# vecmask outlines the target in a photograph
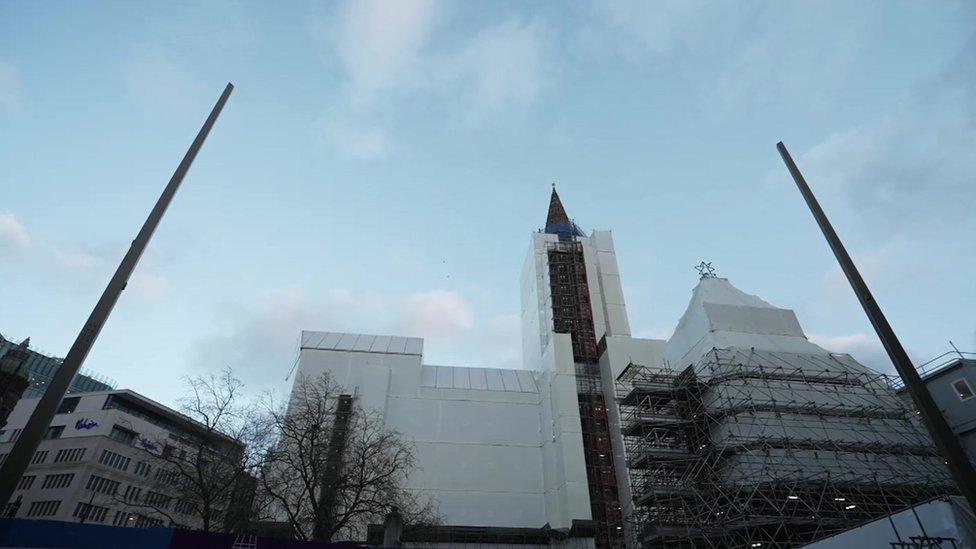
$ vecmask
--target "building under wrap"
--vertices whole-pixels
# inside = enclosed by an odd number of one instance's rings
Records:
[[[327,372],[365,408],[380,411],[386,425],[414,443],[419,467],[409,478],[409,488],[436,500],[442,525],[405,539],[406,547],[476,547],[510,545],[538,547],[791,547],[951,491],[948,475],[913,412],[893,393],[888,380],[845,355],[833,354],[808,341],[792,311],[780,309],[732,287],[727,280],[708,276],[700,281],[670,341],[632,337],[611,232],[595,230],[587,237],[567,215],[553,190],[545,228],[533,234],[521,277],[523,369],[475,368],[423,364],[423,339],[311,331],[302,332],[297,380]]]
[[[792,311],[774,307],[754,296],[741,292],[724,279],[704,277],[667,346],[667,360],[659,364],[631,364],[618,378],[617,389],[636,509],[631,519],[633,537],[640,545],[659,547],[787,547],[805,543],[953,491],[948,471],[914,412],[897,396],[888,377],[869,370],[848,355],[831,353],[808,341]]]

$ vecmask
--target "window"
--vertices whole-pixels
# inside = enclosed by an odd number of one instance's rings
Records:
[[[135,528],[143,528],[160,527],[163,525],[163,521],[159,519],[152,518],[137,514],[135,517]]]
[[[63,399],[59,407],[56,412],[58,414],[69,414],[74,412],[80,400],[80,397],[69,397],[64,399]]]
[[[30,463],[33,464],[41,464],[45,462],[48,454],[48,450],[39,450],[35,452]]]
[[[177,500],[174,506],[174,511],[181,514],[189,514],[193,513],[193,506],[188,502],[181,500]]]
[[[47,489],[64,488],[69,486],[74,477],[74,473],[66,473],[62,474],[52,474],[46,475],[42,484],[41,489]]]
[[[4,454],[0,454],[0,465],[1,465],[5,462],[7,457],[10,454],[6,453],[2,453]]]
[[[26,515],[28,517],[40,517],[51,516],[56,514],[61,502],[59,501],[39,501],[31,503],[31,504]]]
[[[108,511],[108,508],[81,502],[79,502],[76,507],[72,516],[88,522],[94,522],[99,523],[103,522]]]
[[[148,477],[150,472],[151,467],[148,463],[144,462],[138,462],[134,469],[134,473],[139,476]]]
[[[135,519],[135,515],[122,511],[116,511],[112,524],[115,526],[132,526]]]
[[[166,495],[151,491],[148,491],[145,498],[145,504],[164,509],[168,507],[172,498]]]
[[[35,475],[25,475],[19,480],[15,490],[25,490],[30,489],[36,477]]]
[[[48,428],[43,437],[45,439],[55,439],[60,437],[64,430],[64,425],[60,426],[52,426]]]
[[[82,461],[86,448],[73,448],[71,449],[64,449],[58,450],[54,460],[55,463],[73,462]]]
[[[134,441],[136,437],[136,433],[128,429],[121,427],[118,425],[114,425],[109,435],[109,437],[124,444],[131,445]]]
[[[10,437],[7,442],[15,442],[19,437],[23,430],[24,429],[13,429]]]
[[[170,485],[176,485],[178,480],[178,474],[174,471],[167,470],[163,469],[157,469],[155,480],[162,483]]]
[[[129,458],[108,450],[103,450],[99,462],[105,465],[119,469],[126,472],[131,460]]]
[[[137,501],[141,493],[141,488],[133,485],[129,485],[126,489],[122,498],[126,501]]]
[[[965,379],[959,379],[952,382],[952,385],[957,395],[961,401],[966,401],[974,397],[974,393],[967,380]]]
[[[92,475],[89,480],[86,486],[86,489],[99,493],[114,495],[117,491],[118,487],[120,483],[97,475]]]

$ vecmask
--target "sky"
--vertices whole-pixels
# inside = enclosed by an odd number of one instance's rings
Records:
[[[228,80],[236,88],[84,366],[165,404],[177,402],[184,377],[231,367],[252,391],[287,390],[301,329],[422,336],[428,364],[520,367],[519,274],[533,232],[543,226],[553,181],[568,211],[584,231],[612,229],[633,333],[643,337],[667,338],[684,310],[699,276],[693,267],[704,259],[740,289],[795,312],[811,340],[882,371],[893,370],[774,147],[784,140],[913,359],[921,362],[951,349],[976,350],[976,184],[976,9],[970,2],[737,2],[669,1],[491,2],[370,0],[361,2],[0,2],[0,333],[60,357],[66,353],[132,239]]]

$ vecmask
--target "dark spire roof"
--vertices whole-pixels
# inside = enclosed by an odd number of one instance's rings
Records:
[[[546,224],[547,229],[552,226],[559,224],[568,224],[570,220],[562,204],[554,185],[553,185]]]
[[[584,236],[582,232],[568,216],[555,189],[555,183],[553,185],[548,213],[544,232],[554,234],[580,236]]]

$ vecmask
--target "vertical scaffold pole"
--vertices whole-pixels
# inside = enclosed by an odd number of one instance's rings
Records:
[[[945,460],[955,482],[972,509],[976,513],[976,471],[966,455],[957,437],[951,429],[922,380],[842,243],[783,143],[779,141],[777,148],[850,284],[910,395],[929,432]]]
[[[0,469],[0,505],[6,505],[25,471],[71,382],[86,358],[171,201],[233,90],[233,85],[228,83],[210,114],[187,151],[111,279],[62,363],[44,392],[17,441]]]

